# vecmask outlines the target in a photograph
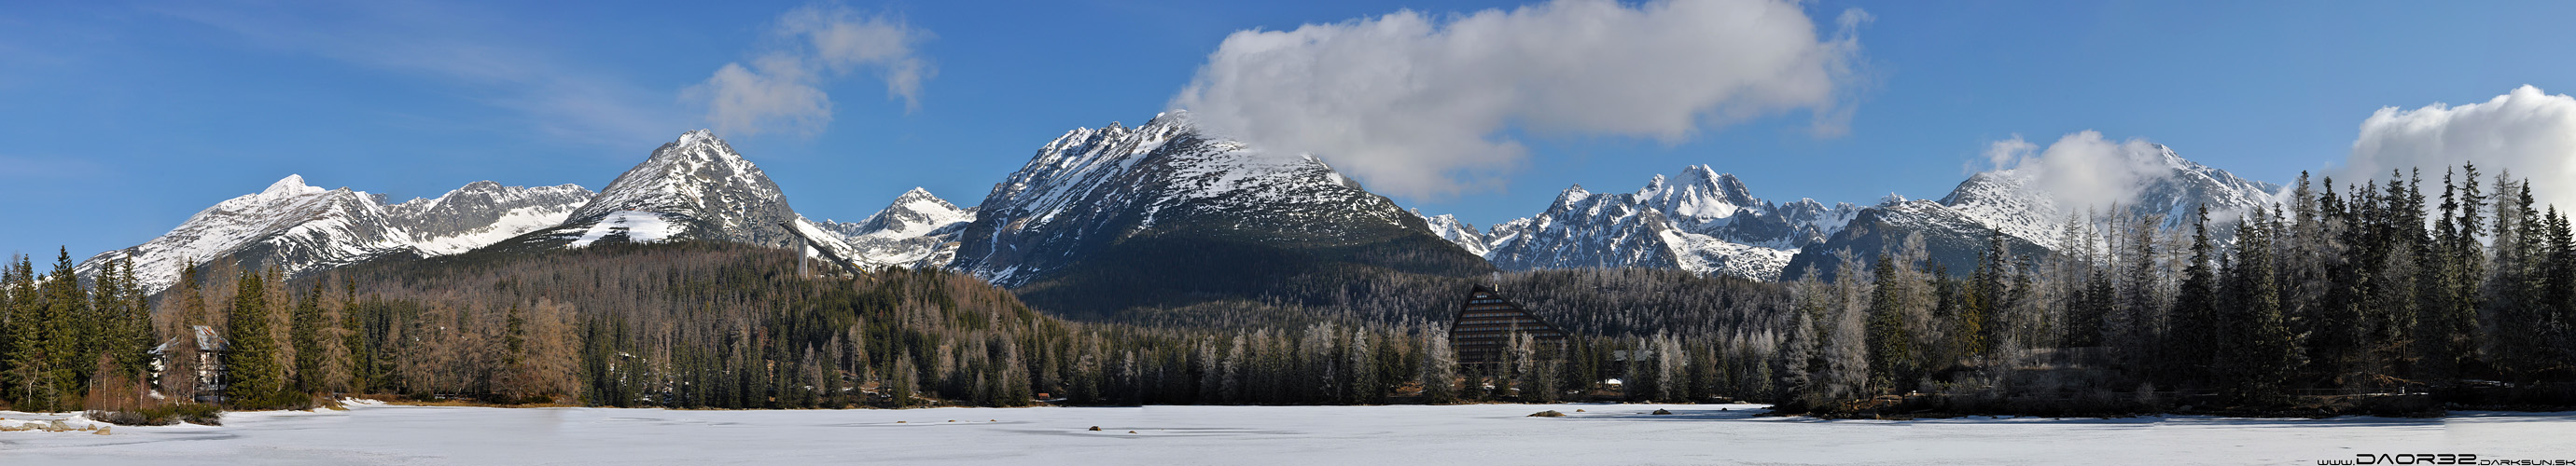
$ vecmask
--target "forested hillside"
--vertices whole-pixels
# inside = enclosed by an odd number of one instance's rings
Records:
[[[2142,412],[2196,405],[2265,409],[2355,403],[2359,409],[2384,409],[2379,400],[2407,400],[2398,409],[2439,411],[2438,402],[2564,406],[2576,400],[2576,346],[2569,328],[2576,319],[2576,254],[2565,213],[2535,204],[2526,183],[2502,175],[2485,184],[2475,166],[2465,166],[2430,186],[2417,175],[2400,173],[2357,185],[2301,179],[2285,205],[2243,213],[2224,242],[2208,211],[2168,229],[2156,216],[2118,215],[2068,223],[2073,253],[2044,258],[2006,254],[2002,238],[1995,239],[1975,269],[1961,276],[1927,260],[1919,238],[1894,247],[1873,264],[1847,263],[1836,281],[1794,283],[1807,337],[1798,402],[1819,411],[1893,412],[1897,410]],[[1913,392],[1934,395],[1928,399],[1850,403],[1846,401]]]
[[[1731,360],[1699,337],[1649,333],[1666,321],[1691,321],[1738,334],[1785,309],[1783,295],[1749,281],[1716,281],[1670,271],[1562,271],[1497,276],[1507,289],[1528,291],[1556,307],[1547,314],[1589,334],[1562,349],[1523,344],[1512,365],[1460,373],[1442,332],[1469,282],[1456,279],[1362,281],[1387,299],[1348,302],[1323,315],[1312,308],[1285,309],[1270,321],[1123,323],[1072,323],[1024,306],[1012,293],[961,274],[927,269],[800,277],[792,251],[724,243],[690,242],[382,261],[299,279],[222,264],[190,268],[181,283],[161,295],[148,330],[133,322],[134,335],[184,336],[200,325],[225,338],[222,378],[199,383],[193,344],[170,345],[172,368],[125,398],[156,387],[175,402],[222,390],[226,407],[253,408],[309,406],[317,393],[374,393],[426,400],[458,398],[502,403],[573,402],[597,405],[746,408],[956,405],[1203,403],[1296,404],[1415,402],[1603,396],[1682,401],[1768,389],[1768,349],[1746,346]],[[55,378],[11,376],[14,406],[52,410],[80,406],[83,388],[118,375],[141,381],[142,369],[56,370],[62,362],[13,362],[9,374],[57,374]],[[51,309],[52,294],[141,298],[111,284],[105,293],[33,276],[23,264],[12,269],[12,309]],[[48,319],[102,327],[115,323],[13,312],[11,334],[54,335]],[[149,337],[97,343],[91,354],[146,361]],[[1638,313],[1608,311],[1654,302],[1702,304]],[[1654,347],[1669,352],[1624,359],[1617,352]],[[126,409],[130,406],[92,397],[91,409]],[[1249,303],[1222,309],[1261,316]],[[1633,380],[1621,387],[1600,383],[1619,376]],[[1568,286],[1592,291],[1547,293]]]

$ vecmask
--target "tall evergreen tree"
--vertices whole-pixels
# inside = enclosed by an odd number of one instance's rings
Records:
[[[224,393],[227,403],[235,407],[258,408],[269,407],[286,390],[285,369],[277,364],[278,343],[272,338],[268,317],[269,301],[267,297],[265,280],[261,273],[241,273],[236,282],[236,291],[231,301],[227,322],[229,346],[223,357]]]
[[[289,338],[294,349],[294,390],[301,393],[313,393],[324,389],[321,331],[323,326],[321,305],[325,280],[314,280],[303,299],[297,302],[290,320]]]
[[[2244,400],[2267,401],[2277,397],[2282,379],[2286,376],[2295,350],[2290,343],[2290,334],[2283,320],[2276,271],[2275,241],[2278,223],[2264,219],[2260,208],[2239,223],[2235,249],[2226,278],[2225,295],[2219,314],[2219,367],[2230,391]]]
[[[2184,269],[2173,307],[2173,335],[2167,341],[2167,354],[2174,355],[2175,374],[2185,381],[2209,381],[2212,366],[2219,354],[2215,352],[2218,342],[2217,278],[2211,264],[2215,259],[2215,250],[2207,232],[2208,214],[2206,206],[2196,209],[2190,258]]]
[[[49,396],[38,390],[44,363],[41,353],[41,334],[45,309],[33,276],[31,264],[25,255],[13,254],[5,268],[5,279],[0,279],[0,287],[5,287],[5,303],[6,332],[0,336],[0,367],[7,370],[0,373],[0,391],[11,404],[31,410]]]
[[[1873,267],[1874,281],[1868,319],[1868,340],[1871,383],[1872,387],[1895,387],[1909,376],[1913,358],[1911,344],[1914,337],[1909,333],[1904,321],[1906,302],[1904,292],[1911,287],[1898,282],[1907,277],[1901,277],[1892,252],[1880,254]]]

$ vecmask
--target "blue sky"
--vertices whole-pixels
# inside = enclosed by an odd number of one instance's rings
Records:
[[[147,241],[217,201],[258,190],[285,175],[408,199],[487,179],[513,185],[602,185],[683,131],[712,126],[706,104],[683,97],[721,67],[780,49],[781,15],[814,3],[797,2],[403,3],[38,2],[0,14],[0,171],[0,247],[47,256],[60,244],[79,257]],[[2251,178],[2278,182],[2346,162],[2364,120],[2382,108],[2484,102],[2525,84],[2559,95],[2576,88],[2572,4],[2481,2],[1817,2],[1800,5],[1822,34],[1853,7],[1872,18],[1857,29],[1856,73],[1836,103],[1852,113],[1839,135],[1818,135],[1810,109],[1778,111],[1731,123],[1709,122],[1678,138],[1505,129],[1492,136],[1522,143],[1527,156],[1480,188],[1450,195],[1395,196],[1400,203],[1432,213],[1454,213],[1479,226],[1535,213],[1570,183],[1605,192],[1634,190],[1650,176],[1702,163],[1739,175],[1762,197],[1867,203],[1887,193],[1936,198],[1984,162],[1988,145],[2018,135],[2040,145],[2082,130],[2167,144],[2189,158]],[[801,130],[722,135],[773,177],[807,216],[854,221],[915,186],[970,205],[1047,141],[1074,127],[1142,123],[1167,106],[1232,32],[1368,19],[1407,8],[1443,17],[1523,2],[1137,2],[1073,0],[1019,3],[863,1],[826,4],[922,32],[911,53],[929,67],[910,109],[875,72],[853,72],[812,81],[832,102],[828,121]]]

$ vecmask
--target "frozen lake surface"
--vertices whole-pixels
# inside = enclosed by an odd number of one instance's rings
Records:
[[[1756,417],[1759,405],[1568,405],[1515,405],[1284,407],[1162,406],[1139,408],[963,408],[814,411],[692,411],[580,408],[514,409],[369,405],[347,411],[230,413],[223,426],[115,427],[111,436],[79,432],[0,432],[0,464],[839,464],[1466,464],[2316,464],[2317,460],[2354,459],[2356,453],[2471,453],[2483,459],[2576,459],[2576,413],[2465,413],[2442,419],[2349,418],[2300,420],[2182,417],[2099,419],[1982,418],[1911,421],[1839,421]],[[0,412],[0,425],[66,416]],[[1570,414],[1562,418],[1524,417],[1547,408]],[[1673,415],[1645,414],[1660,407]]]

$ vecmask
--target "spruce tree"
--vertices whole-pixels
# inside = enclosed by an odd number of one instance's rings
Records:
[[[227,321],[229,346],[223,355],[224,392],[226,403],[243,408],[269,408],[285,389],[284,368],[277,365],[278,346],[272,338],[267,317],[269,306],[264,279],[259,272],[241,273],[236,282],[236,292],[231,302]]]
[[[1908,287],[1897,282],[1903,280],[1891,254],[1882,253],[1873,267],[1875,281],[1868,319],[1868,335],[1871,387],[1894,387],[1906,377],[1902,375],[1908,373],[1913,356],[1910,347],[1913,336],[1908,333],[1904,321],[1905,298],[1900,294]]]
[[[2242,400],[2265,401],[2275,399],[2295,350],[2289,343],[2290,335],[2283,321],[2275,266],[2275,225],[2262,219],[2263,212],[2258,210],[2239,222],[2236,250],[2226,277],[2226,297],[2219,311],[2219,366],[2231,392]]]
[[[289,337],[294,348],[295,379],[294,390],[300,393],[313,393],[323,390],[323,362],[320,336],[321,324],[321,305],[324,280],[315,280],[302,300],[296,303],[290,322]]]
[[[33,409],[42,397],[37,389],[44,362],[40,352],[44,308],[36,287],[31,265],[25,255],[13,254],[5,269],[5,280],[0,280],[0,286],[5,286],[7,298],[6,302],[6,333],[0,338],[0,368],[6,368],[6,372],[0,372],[0,382],[5,382],[5,387],[0,387],[0,393],[5,393],[9,402],[24,409]]]
[[[2184,381],[2208,380],[2212,365],[2219,355],[2215,350],[2217,343],[2216,275],[2212,268],[2214,249],[2207,232],[2208,215],[2206,205],[2196,210],[2190,258],[2184,269],[2180,285],[2176,292],[2173,316],[2173,336],[2167,340],[2170,348],[2166,353],[2174,356],[2175,373]]]

